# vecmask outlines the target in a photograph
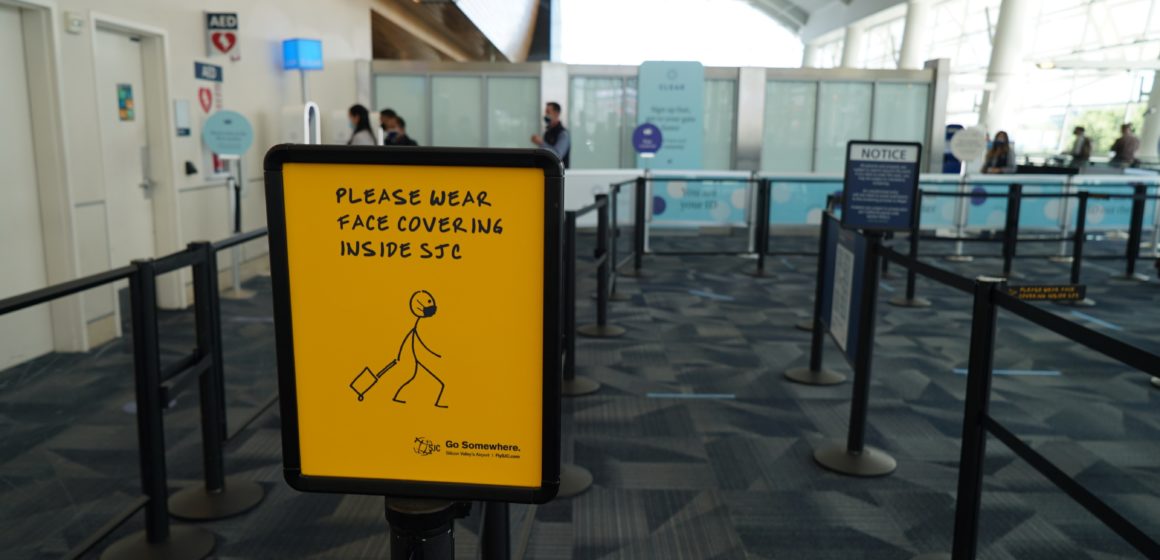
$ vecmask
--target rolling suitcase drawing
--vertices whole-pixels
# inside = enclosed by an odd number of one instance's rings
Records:
[[[368,367],[364,367],[363,369],[350,384],[350,386],[358,396],[358,401],[363,401],[366,394],[374,387],[378,380],[397,364],[397,359],[392,361],[376,374]]]

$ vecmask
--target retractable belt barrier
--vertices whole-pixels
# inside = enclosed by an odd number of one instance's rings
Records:
[[[127,279],[129,287],[139,465],[143,494],[64,556],[78,559],[137,512],[145,509],[145,529],[115,542],[103,553],[102,558],[203,558],[209,555],[214,545],[214,534],[198,527],[170,524],[170,517],[188,520],[217,520],[242,513],[256,506],[265,494],[259,484],[225,475],[223,445],[277,401],[277,394],[231,434],[227,432],[217,252],[267,235],[265,227],[216,242],[194,242],[186,250],[155,259],[136,260],[130,265],[0,300],[0,316]],[[166,467],[163,412],[172,398],[194,382],[198,382],[204,482],[169,495]],[[161,363],[156,276],[191,266],[193,277],[196,348],[164,367]]]

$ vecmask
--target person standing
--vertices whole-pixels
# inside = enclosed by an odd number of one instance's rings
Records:
[[[407,135],[405,118],[395,115],[388,120],[387,136],[383,145],[396,146],[418,146],[417,142]]]
[[[1136,161],[1135,155],[1139,148],[1140,143],[1138,138],[1133,134],[1132,125],[1126,123],[1121,126],[1121,136],[1116,140],[1111,149],[1114,154],[1110,162],[1112,165],[1120,167],[1128,167],[1133,165]]]
[[[1015,173],[1017,168],[1015,152],[1010,143],[1008,135],[1005,131],[999,131],[992,142],[991,148],[987,151],[985,161],[983,168],[983,173],[996,174]]]
[[[348,112],[352,134],[350,139],[348,140],[347,145],[358,146],[375,146],[377,143],[370,125],[370,119],[368,110],[360,104],[356,104],[351,106]]]
[[[383,145],[386,145],[390,144],[389,129],[389,120],[397,116],[397,114],[392,108],[387,108],[380,111],[379,115],[380,119],[380,127],[383,133]]]
[[[1092,148],[1092,144],[1090,139],[1086,137],[1085,128],[1081,126],[1076,126],[1073,131],[1075,139],[1072,147],[1068,153],[1071,159],[1070,166],[1074,168],[1081,168],[1086,167],[1090,159]]]
[[[560,121],[560,117],[562,110],[561,106],[555,102],[547,102],[543,118],[546,126],[543,136],[533,134],[530,141],[537,146],[554,152],[563,163],[565,168],[570,168],[570,137],[567,130]]]

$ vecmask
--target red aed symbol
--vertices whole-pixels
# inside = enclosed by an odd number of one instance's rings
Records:
[[[212,91],[206,87],[200,87],[198,93],[198,97],[200,105],[204,112],[208,113],[210,110],[212,105],[213,97]]]
[[[211,40],[215,47],[223,54],[228,54],[235,45],[237,40],[236,35],[232,32],[215,32],[211,34]]]

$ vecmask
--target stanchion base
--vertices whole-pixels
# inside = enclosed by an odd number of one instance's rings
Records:
[[[949,255],[945,257],[945,261],[960,263],[973,262],[975,257],[968,255]]]
[[[608,301],[622,302],[631,300],[631,297],[623,293],[619,292],[613,292],[608,296]],[[591,299],[598,300],[598,294],[594,293],[591,295]]]
[[[948,553],[925,553],[912,557],[912,560],[952,560],[952,555]]]
[[[757,278],[769,278],[771,279],[777,276],[773,273],[765,270],[756,269],[749,271],[745,272],[744,274]]]
[[[891,305],[899,307],[914,308],[926,308],[931,307],[932,304],[930,300],[920,297],[916,297],[912,299],[904,296],[898,296],[888,301]]]
[[[253,298],[257,293],[256,291],[244,289],[234,290],[232,288],[221,292],[220,296],[222,299],[233,300],[245,300]]]
[[[592,324],[590,325],[584,325],[576,328],[577,334],[587,337],[600,338],[611,338],[623,336],[626,332],[625,328],[614,325],[603,325]]]
[[[224,490],[216,493],[207,492],[203,484],[198,484],[176,492],[169,497],[169,511],[173,517],[186,520],[201,521],[225,519],[248,511],[260,503],[264,496],[264,488],[255,482],[234,477],[227,477]]]
[[[852,453],[848,451],[845,442],[831,442],[817,449],[814,454],[815,461],[828,470],[841,474],[860,477],[876,477],[888,475],[895,471],[897,464],[895,460],[883,451],[867,446],[859,453]]]
[[[783,375],[789,380],[797,383],[809,385],[833,385],[841,383],[846,380],[846,376],[840,373],[824,368],[817,371],[812,370],[807,367],[789,369]]]
[[[123,538],[112,544],[100,556],[101,560],[200,560],[209,556],[215,545],[215,536],[202,528],[182,525],[171,525],[169,538],[165,542],[153,544],[148,542],[144,531],[137,532]]]
[[[1047,260],[1053,263],[1065,264],[1069,264],[1073,262],[1073,257],[1069,256],[1056,255],[1047,258]]]
[[[1059,301],[1055,303],[1061,305],[1077,307],[1092,307],[1096,305],[1096,301],[1089,298],[1085,298],[1081,300],[1063,301]]]
[[[808,332],[812,332],[814,327],[814,322],[811,320],[805,320],[807,321],[802,321],[795,324],[794,327],[799,330]]]
[[[595,393],[601,388],[601,384],[595,380],[584,376],[579,376],[572,379],[562,379],[561,392],[563,396],[575,397]]]
[[[643,270],[627,269],[628,270],[617,272],[619,276],[631,277],[636,278],[644,278],[650,276],[647,272]]]
[[[1138,273],[1134,273],[1130,275],[1122,275],[1109,277],[1109,280],[1118,283],[1134,283],[1147,282],[1150,278],[1149,276]]]
[[[1152,377],[1151,382],[1151,384],[1157,388],[1160,388],[1160,377]]]
[[[594,480],[591,472],[584,468],[574,464],[566,463],[561,465],[561,471],[560,478],[561,484],[556,498],[570,498],[581,494],[588,490],[592,485]]]

